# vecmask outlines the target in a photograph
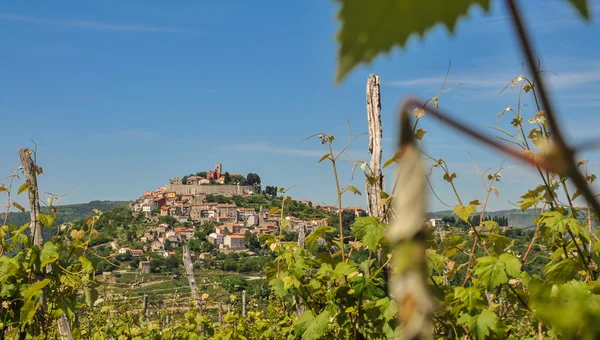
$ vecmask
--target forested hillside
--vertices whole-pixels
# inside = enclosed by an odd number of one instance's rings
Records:
[[[529,209],[522,211],[519,209],[511,209],[509,210],[487,211],[485,216],[495,217],[507,217],[509,225],[515,228],[528,228],[532,226],[535,219],[535,213],[533,209]],[[430,212],[426,214],[427,219],[436,218],[441,218],[445,217],[452,216],[453,212],[449,210],[444,210],[442,211]]]
[[[82,220],[90,214],[95,209],[102,211],[112,210],[127,205],[129,201],[91,201],[87,203],[82,203],[56,206],[56,223],[59,224],[66,222],[77,220]],[[10,212],[8,218],[8,223],[18,225],[23,225],[30,221],[30,215],[28,211],[23,212]],[[49,209],[43,207],[41,212],[49,215]],[[5,214],[1,213],[0,217],[3,221]]]

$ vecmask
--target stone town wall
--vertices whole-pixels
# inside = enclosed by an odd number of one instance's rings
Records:
[[[172,184],[167,184],[166,191],[173,191],[177,194],[190,194],[194,195],[202,193],[211,194],[216,194],[225,196],[242,195],[246,192],[253,191],[256,189],[252,186],[223,185],[186,185],[182,184],[178,185]]]

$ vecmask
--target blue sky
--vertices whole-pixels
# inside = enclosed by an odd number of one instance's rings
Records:
[[[505,84],[520,73],[522,59],[509,26],[507,12],[497,0],[490,16],[474,8],[469,19],[460,22],[456,36],[449,36],[444,28],[434,29],[424,41],[411,40],[406,50],[392,53],[354,71],[340,87],[334,84],[337,45],[335,41],[337,4],[331,1],[229,1],[225,2],[189,1],[119,1],[90,1],[12,2],[0,8],[0,111],[3,141],[0,151],[0,175],[10,175],[20,147],[32,147],[31,138],[40,144],[38,160],[45,172],[41,179],[42,189],[56,193],[71,193],[59,202],[64,204],[94,200],[134,199],[144,191],[164,185],[170,177],[213,168],[215,162],[222,162],[225,170],[235,173],[258,172],[266,184],[288,187],[298,185],[289,193],[295,198],[330,204],[335,203],[335,187],[330,166],[316,163],[325,150],[316,140],[297,145],[304,137],[320,131],[336,135],[339,148],[349,136],[346,119],[351,121],[355,134],[366,131],[365,84],[370,72],[381,76],[385,158],[393,155],[396,135],[396,109],[404,96],[414,93],[426,99],[438,93],[450,58],[453,62],[448,84],[465,83],[440,98],[440,106],[492,135],[498,135],[491,128],[500,109],[517,105],[517,90],[511,90],[498,94]],[[594,23],[584,24],[565,1],[528,0],[524,9],[545,67],[559,74],[550,78],[555,92],[554,97],[572,140],[583,140],[598,136],[600,100],[600,62],[599,29],[600,1],[590,1]],[[476,159],[480,169],[498,168],[504,159],[431,119],[424,119],[423,126],[428,132],[422,145],[432,156],[444,158],[458,175],[457,184],[463,200],[483,199],[484,193],[469,154]],[[499,195],[488,204],[491,210],[510,208],[533,183],[534,173],[512,162],[506,162]],[[450,205],[457,204],[452,192],[437,173],[431,179],[438,195]],[[341,182],[364,189],[364,177],[358,172],[352,182],[350,161],[341,167]],[[349,148],[352,157],[368,160],[366,137],[360,137]],[[347,195],[345,205],[364,205],[364,198]],[[590,171],[599,170],[598,153],[590,154]],[[430,211],[445,208],[440,202],[430,198]],[[524,110],[527,117],[535,114],[532,104]]]

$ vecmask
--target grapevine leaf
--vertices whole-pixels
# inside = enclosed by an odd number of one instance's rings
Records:
[[[341,22],[341,28],[336,36],[340,45],[338,53],[338,60],[337,83],[341,82],[349,72],[362,63],[370,63],[378,54],[389,52],[394,46],[405,47],[410,37],[414,35],[421,37],[439,24],[443,24],[453,34],[459,17],[466,15],[472,6],[478,5],[488,12],[490,8],[490,0],[456,0],[452,1],[422,0],[418,1],[406,0],[373,2],[358,0],[339,0],[341,6],[338,16]]]
[[[515,277],[519,277],[520,276],[520,272],[521,262],[513,255],[506,253],[499,256],[499,259],[504,263],[506,272],[510,275]]]
[[[38,218],[42,224],[43,225],[48,228],[50,228],[55,224],[56,220],[56,216],[52,215],[47,215],[40,213],[38,214]]]
[[[492,256],[487,256],[478,258],[474,270],[480,281],[483,286],[488,289],[492,289],[508,282],[508,278],[505,269],[505,265],[503,261],[496,257]]]
[[[349,185],[345,186],[344,188],[352,192],[353,194],[358,195],[362,195],[362,194],[359,189],[358,190],[355,186]]]
[[[81,263],[83,270],[84,270],[89,273],[93,273],[94,271],[94,267],[91,261],[86,258],[80,255],[79,260]]]
[[[414,134],[416,139],[421,140],[427,132],[427,131],[421,128],[419,128]]]
[[[370,216],[368,217],[358,217],[352,227],[352,232],[353,236],[360,240],[369,250],[373,251],[377,251],[377,246],[383,237],[386,225],[379,222],[379,220],[375,217]]]
[[[308,325],[313,319],[314,321],[314,315],[311,310],[306,310],[294,323],[294,335],[299,336],[306,331]]]
[[[394,318],[397,313],[398,309],[396,304],[395,301],[386,296],[386,297],[380,299],[374,304],[379,307],[381,312],[386,320],[390,320]]]
[[[20,194],[24,192],[29,189],[29,187],[32,185],[28,182],[23,183],[21,186],[20,186],[18,190],[18,194]]]
[[[468,327],[471,334],[475,339],[479,339],[484,340],[491,334],[490,331],[494,333],[497,329],[497,325],[498,321],[495,313],[490,310],[486,309],[482,311],[482,313],[476,316],[472,316],[466,313],[461,316],[457,321],[462,324],[464,324]]]
[[[335,279],[339,279],[343,277],[348,275],[354,271],[354,268],[349,264],[345,262],[339,262],[336,266],[332,274],[332,278]]]
[[[43,247],[40,257],[41,265],[43,267],[58,260],[59,256],[60,249],[59,245],[56,244],[52,242],[46,242]]]
[[[549,281],[555,283],[563,283],[572,280],[575,276],[577,269],[574,262],[568,259],[556,263],[547,265],[544,269],[544,274]]]
[[[8,279],[16,274],[18,270],[18,264],[16,263],[17,257],[10,258],[6,256],[2,256],[0,259],[0,282],[3,287]]]
[[[452,174],[446,173],[445,173],[443,177],[443,179],[447,181],[448,182],[452,183],[453,179],[455,179],[457,177],[456,173],[450,173]]]
[[[589,11],[588,2],[587,0],[568,0],[575,8],[578,12],[584,19],[588,20],[590,19],[590,15]]]
[[[16,202],[12,202],[12,205],[16,208],[22,212],[26,211],[25,210],[25,208],[18,203]]]
[[[417,119],[419,119],[425,116],[426,113],[424,109],[422,108],[414,108],[412,112],[412,115]]]
[[[498,255],[502,254],[514,244],[514,240],[512,240],[503,235],[492,233],[488,233],[486,243],[492,244],[492,249],[495,254]],[[488,222],[487,220],[483,223]]]
[[[330,153],[328,153],[324,154],[319,160],[318,163],[320,163],[326,159],[330,158]]]
[[[400,153],[398,152],[396,152],[393,156],[384,163],[383,168],[385,168],[394,163],[397,162],[400,157]]]
[[[471,214],[475,214],[477,212],[476,210],[476,206],[474,205],[463,206],[461,205],[456,205],[453,210],[453,213],[457,215],[460,219],[466,222],[468,222],[468,220]]]
[[[454,291],[454,303],[459,303],[463,306],[466,307],[469,312],[471,312],[476,308],[480,306],[484,305],[482,296],[480,290],[474,287],[470,287],[464,288],[466,287],[457,286]]]
[[[282,280],[276,278],[270,281],[269,284],[273,290],[276,295],[280,297],[284,297],[286,294],[286,292],[284,288],[284,284]]]
[[[466,247],[467,243],[460,235],[455,235],[444,238],[440,244],[440,250],[444,256],[450,258],[461,252]]]
[[[333,228],[328,226],[319,226],[312,232],[306,237],[305,242],[307,246],[307,247],[311,247],[316,243],[319,238],[328,233],[334,232],[337,231]]]
[[[23,296],[23,300],[26,302],[32,299],[32,297],[38,293],[43,288],[48,285],[51,281],[51,280],[47,278],[45,279],[37,282],[33,284],[24,292]]]
[[[328,311],[324,310],[312,320],[306,330],[302,335],[302,339],[307,340],[315,340],[319,339],[324,335],[327,330],[330,320],[330,315]]]
[[[88,307],[92,308],[94,303],[98,298],[99,295],[98,290],[92,287],[87,287],[84,289],[85,297],[85,301]]]
[[[431,270],[435,270],[438,274],[442,274],[446,261],[445,257],[439,254],[435,253],[435,251],[429,250],[427,250],[426,255],[427,264]]]

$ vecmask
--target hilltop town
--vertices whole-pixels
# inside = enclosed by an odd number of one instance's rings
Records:
[[[139,262],[139,270],[143,273],[150,272],[151,255],[160,255],[166,258],[175,254],[180,247],[194,240],[209,243],[196,253],[192,252],[192,257],[205,260],[212,258],[216,252],[224,254],[239,252],[255,255],[254,249],[250,249],[251,238],[255,240],[262,234],[278,235],[283,222],[287,233],[308,235],[320,226],[326,226],[337,211],[337,207],[314,204],[308,200],[289,200],[283,219],[279,209],[281,200],[277,198],[277,187],[267,186],[262,191],[260,175],[251,173],[246,176],[224,172],[222,164],[218,162],[213,170],[184,176],[171,178],[165,186],[152,191],[147,191],[140,197],[129,204],[133,216],[143,216],[145,221],[143,231],[136,234],[137,239],[129,242],[119,242],[119,254],[147,259]],[[344,208],[355,218],[365,213],[361,207]],[[324,239],[318,239],[316,243],[323,243]],[[131,244],[138,244],[138,250]]]

